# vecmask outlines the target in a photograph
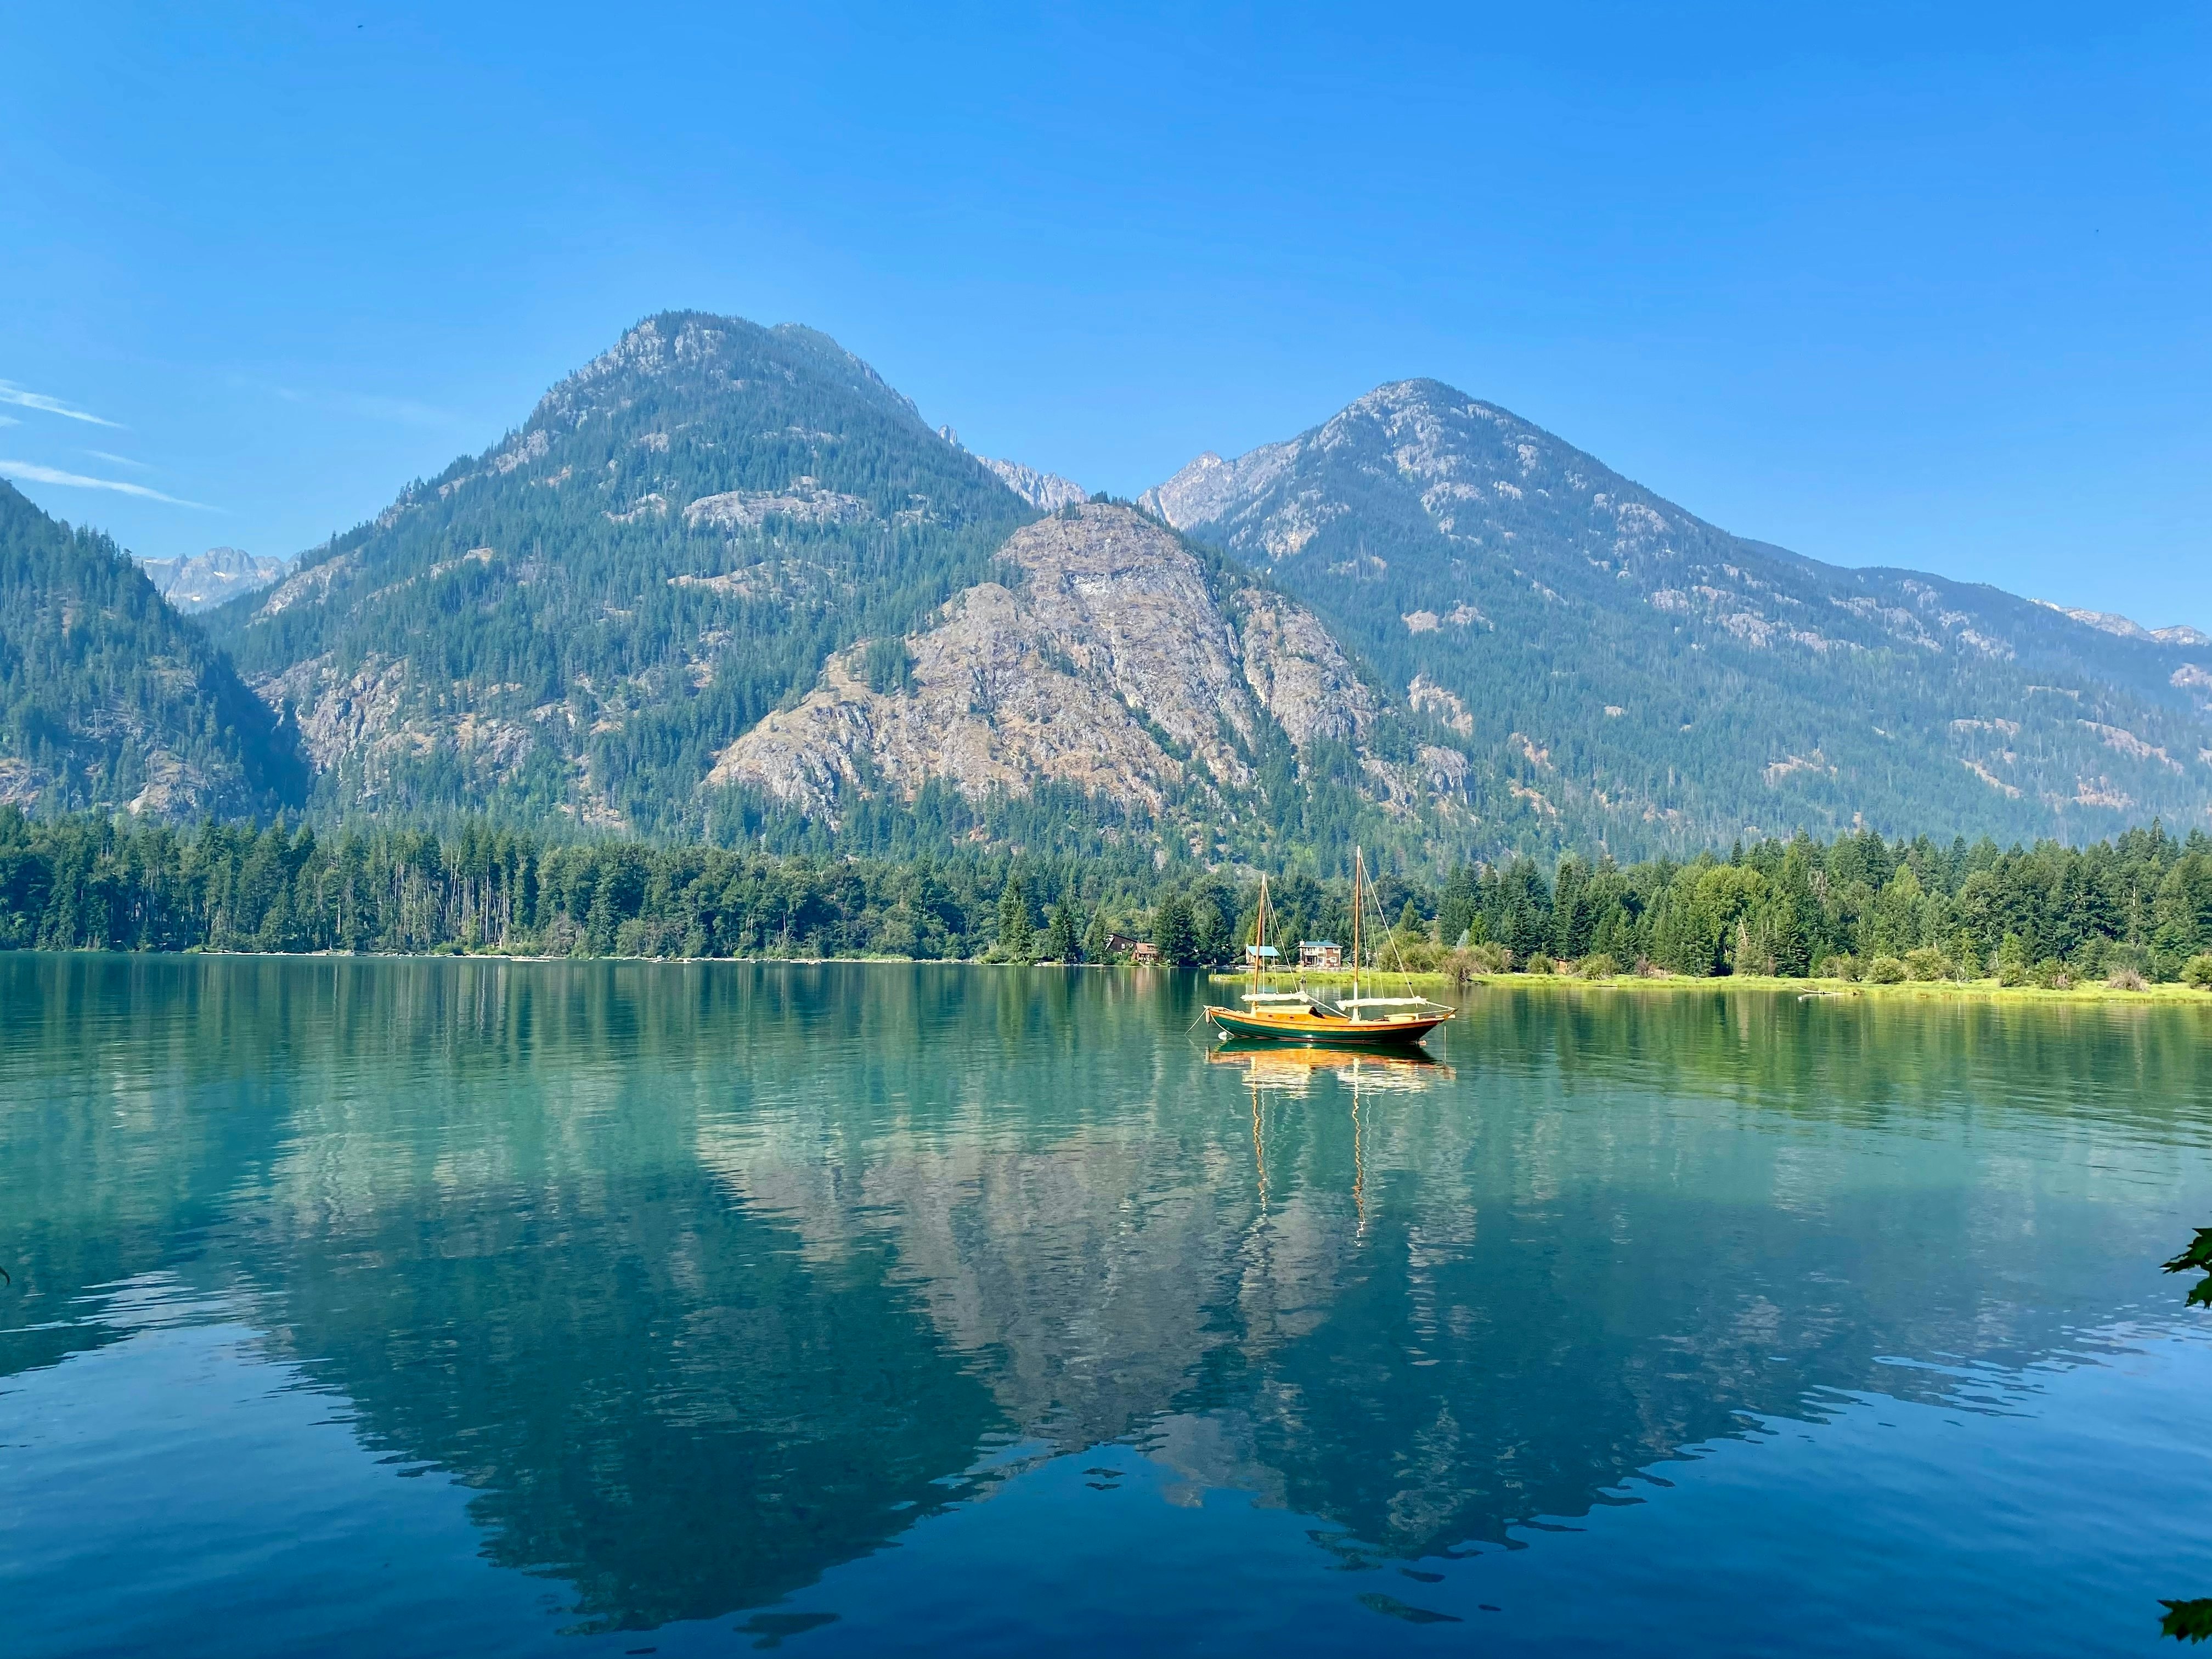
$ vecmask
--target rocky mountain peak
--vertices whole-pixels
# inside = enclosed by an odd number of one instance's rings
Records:
[[[703,313],[676,312],[649,317],[627,331],[614,345],[549,390],[507,448],[526,444],[533,430],[578,430],[595,419],[613,419],[640,404],[659,402],[672,391],[692,398],[738,391],[770,378],[794,386],[804,380],[831,383],[906,421],[921,422],[916,405],[890,387],[872,368],[824,333],[793,323],[765,327],[745,319]]]
[[[1180,531],[1221,520],[1243,500],[1266,488],[1290,462],[1297,448],[1295,442],[1265,445],[1231,461],[1211,451],[1200,454],[1166,481],[1143,493],[1138,506]]]

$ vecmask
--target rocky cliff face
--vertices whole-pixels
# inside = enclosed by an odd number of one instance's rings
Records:
[[[1019,795],[1048,781],[1139,804],[1157,818],[1192,791],[1216,804],[1253,787],[1254,758],[1278,732],[1301,750],[1320,738],[1356,742],[1377,719],[1377,702],[1328,632],[1303,607],[1255,586],[1223,593],[1180,539],[1126,507],[1074,505],[1013,535],[999,556],[1010,579],[971,586],[890,653],[864,643],[832,658],[819,684],[795,708],[770,715],[719,754],[708,786],[744,786],[833,822],[853,795],[883,789],[910,800],[925,782],[941,779],[976,800],[999,790]],[[870,664],[896,664],[870,682]]]

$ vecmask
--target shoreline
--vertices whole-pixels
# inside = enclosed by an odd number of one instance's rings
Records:
[[[1480,988],[1656,994],[1753,991],[1795,994],[1800,1000],[1856,999],[2005,1002],[2028,1004],[2197,1004],[2212,1010],[2212,993],[2176,982],[2152,984],[2136,991],[2094,983],[2061,988],[2000,985],[1995,981],[1907,981],[1893,983],[1771,975],[1620,975],[1589,980],[1571,974],[1481,973],[1462,981],[1442,971],[1370,971],[1361,975],[1382,986],[1409,984],[1413,988],[1465,992]],[[938,966],[1024,970],[1203,973],[1209,984],[1224,986],[1249,982],[1248,972],[1119,963],[994,962],[983,958],[926,958],[889,956],[834,956],[816,957],[543,955],[502,951],[364,952],[219,951],[194,948],[181,951],[28,951],[7,954],[125,957],[137,959],[222,958],[260,960],[705,965],[719,963],[768,966]],[[1315,970],[1303,976],[1312,986],[1343,987],[1352,981],[1351,970]],[[1262,986],[1295,988],[1298,975],[1263,975]]]
[[[1994,980],[1877,982],[1763,975],[1618,975],[1586,981],[1570,975],[1502,974],[1475,976],[1468,987],[1605,990],[1647,993],[1746,990],[1795,994],[1802,1000],[1851,999],[2008,1002],[2027,1004],[2160,1003],[2197,1004],[2212,1010],[2212,993],[2179,983],[2151,984],[2140,990],[2113,988],[2100,983],[2055,988],[2030,986],[2006,987]]]

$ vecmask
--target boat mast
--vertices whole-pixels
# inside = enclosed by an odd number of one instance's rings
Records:
[[[1359,972],[1361,952],[1361,939],[1362,879],[1364,869],[1364,855],[1361,848],[1356,846],[1352,887],[1353,929],[1352,997],[1355,1006],[1354,1018],[1358,1018],[1356,1006],[1359,994]]]
[[[1255,999],[1261,988],[1261,973],[1264,952],[1267,905],[1267,878],[1264,872],[1261,877],[1252,960],[1252,991]]]

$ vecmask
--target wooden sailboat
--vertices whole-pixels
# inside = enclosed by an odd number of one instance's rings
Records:
[[[1365,997],[1361,995],[1364,854],[1355,848],[1352,902],[1352,995],[1331,1001],[1303,990],[1276,993],[1261,988],[1261,967],[1267,915],[1267,884],[1263,876],[1252,961],[1252,989],[1243,996],[1243,1009],[1209,1005],[1205,1016],[1222,1036],[1318,1046],[1395,1046],[1419,1042],[1452,1015],[1450,1009],[1420,997]]]

